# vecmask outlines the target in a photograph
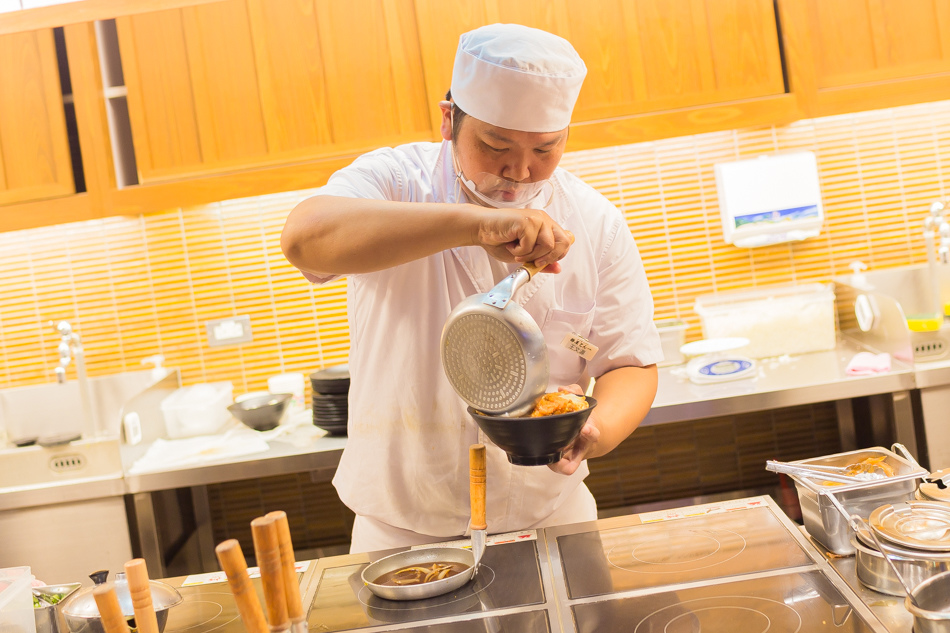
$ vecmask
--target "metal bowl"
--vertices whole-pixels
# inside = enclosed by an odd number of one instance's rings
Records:
[[[552,464],[560,460],[562,452],[579,434],[597,403],[594,398],[587,397],[588,408],[578,411],[556,415],[536,417],[507,417],[480,413],[469,406],[468,411],[481,429],[495,444],[504,450],[512,464],[529,466]]]
[[[293,396],[292,394],[274,394],[269,393],[242,399],[227,407],[232,415],[250,428],[259,431],[271,430],[277,426],[285,410]]]
[[[64,605],[62,611],[69,629],[73,633],[105,633],[93,593],[94,587],[89,587],[73,595]],[[181,594],[174,588],[160,581],[150,580],[151,595],[158,625],[159,633],[163,632],[168,616],[168,610],[184,601]],[[127,620],[134,619],[134,609],[125,573],[117,573],[114,580],[115,591],[121,610]],[[100,575],[92,575],[97,586],[105,581],[106,575],[100,571]]]
[[[63,606],[73,594],[81,588],[81,583],[70,583],[58,585],[46,585],[32,588],[33,595],[45,602],[48,606],[34,606],[34,616],[37,633],[66,633],[68,629],[62,611]],[[64,596],[57,602],[49,602],[54,596]]]
[[[913,629],[915,633],[950,633],[950,571],[928,578],[912,591],[917,604],[912,603],[909,597],[905,597],[905,607],[914,617],[914,625]]]

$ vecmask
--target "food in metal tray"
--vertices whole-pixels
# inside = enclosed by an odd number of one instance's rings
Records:
[[[427,566],[408,566],[384,574],[373,582],[378,585],[401,586],[417,585],[444,579],[455,575],[469,569],[468,565],[455,562],[435,562]]]
[[[886,456],[870,456],[860,461],[848,464],[841,473],[846,476],[851,476],[858,480],[863,480],[867,481],[883,479],[894,476],[898,473],[891,465],[886,462]],[[821,485],[830,486],[835,486],[846,485],[839,482],[823,481]]]
[[[582,410],[588,408],[589,404],[583,396],[567,392],[556,392],[546,394],[537,400],[536,404],[529,417],[539,417],[569,413]]]

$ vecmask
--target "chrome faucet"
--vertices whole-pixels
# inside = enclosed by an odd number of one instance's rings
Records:
[[[77,372],[79,372],[80,365],[84,365],[84,354],[79,335],[73,331],[71,325],[65,321],[61,321],[54,327],[62,337],[58,346],[59,360],[59,366],[55,367],[55,372],[58,383],[63,384],[67,383],[66,372],[74,356],[76,358]]]
[[[54,326],[56,330],[60,335],[60,341],[58,346],[59,364],[54,370],[59,384],[67,384],[66,372],[71,363],[75,364],[85,431],[83,435],[90,437],[99,436],[99,431],[92,398],[87,376],[82,344],[79,336],[67,321],[61,321]],[[48,324],[53,325],[52,320]]]

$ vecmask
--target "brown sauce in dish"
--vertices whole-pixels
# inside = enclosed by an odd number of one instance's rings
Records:
[[[391,586],[411,586],[444,579],[466,571],[470,566],[463,563],[441,561],[432,563],[404,567],[384,574],[375,580],[373,584]]]

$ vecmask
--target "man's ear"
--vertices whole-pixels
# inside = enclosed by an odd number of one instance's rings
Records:
[[[447,141],[453,140],[452,119],[452,110],[453,104],[449,101],[440,101],[439,104],[442,116],[440,128],[442,138]]]

